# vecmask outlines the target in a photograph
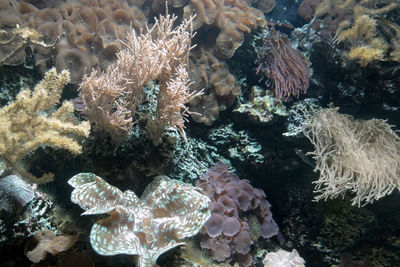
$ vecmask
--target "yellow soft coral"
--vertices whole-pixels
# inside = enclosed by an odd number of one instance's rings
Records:
[[[362,46],[358,47],[352,47],[347,55],[347,57],[351,60],[355,60],[363,67],[364,67],[370,62],[376,60],[382,60],[383,58],[383,51],[380,49],[375,48],[366,46]]]
[[[27,89],[22,90],[17,96],[17,100],[0,109],[0,157],[25,178],[35,183],[41,183],[50,181],[54,178],[52,174],[46,174],[42,177],[38,178],[26,171],[21,164],[21,160],[29,153],[35,150],[42,145],[65,149],[69,150],[73,153],[78,153],[82,150],[78,142],[74,138],[74,136],[88,136],[90,131],[90,124],[86,122],[77,123],[73,116],[73,106],[71,102],[65,101],[57,111],[50,112],[59,102],[63,88],[69,82],[70,78],[69,72],[65,70],[58,74],[54,68],[47,72],[43,80],[34,88],[33,92]]]

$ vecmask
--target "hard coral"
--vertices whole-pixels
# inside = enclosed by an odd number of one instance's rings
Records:
[[[170,179],[165,176],[159,176],[148,186],[140,199],[130,190],[123,192],[107,183],[102,179],[91,173],[82,173],[74,176],[68,182],[74,189],[71,196],[71,200],[82,208],[86,210],[82,215],[109,214],[107,218],[99,220],[93,225],[90,235],[90,241],[93,248],[96,252],[102,255],[130,254],[138,256],[139,267],[155,265],[158,257],[163,253],[172,248],[184,244],[181,239],[195,235],[209,218],[210,214],[208,207],[210,199],[192,186],[179,181]]]
[[[221,262],[238,261],[244,266],[249,266],[252,262],[250,253],[250,245],[257,241],[258,236],[252,237],[252,233],[253,229],[249,226],[251,217],[255,214],[255,222],[261,229],[261,236],[268,238],[278,233],[278,228],[272,217],[270,210],[270,205],[265,198],[264,192],[259,189],[253,188],[247,180],[241,180],[235,175],[229,172],[227,166],[219,162],[212,168],[196,183],[211,200],[210,206],[212,215],[203,228],[201,246],[203,248],[209,249],[214,260]]]

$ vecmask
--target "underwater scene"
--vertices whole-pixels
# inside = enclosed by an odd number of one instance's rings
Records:
[[[395,267],[400,265],[400,0],[31,0],[0,0],[0,267],[105,267],[120,266],[153,267],[302,267]]]

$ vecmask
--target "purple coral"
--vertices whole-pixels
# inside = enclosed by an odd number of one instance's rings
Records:
[[[145,190],[140,200],[132,191],[122,192],[117,188],[108,184],[102,179],[91,173],[80,173],[71,178],[68,182],[74,189],[71,195],[71,200],[86,211],[81,215],[109,214],[110,216],[96,222],[91,229],[90,240],[92,247],[98,254],[108,256],[108,255],[125,254],[138,255],[138,267],[155,265],[157,258],[165,251],[185,243],[180,240],[197,234],[206,221],[211,217],[208,207],[210,199],[198,191],[195,187],[164,176],[158,176]]]
[[[206,223],[202,231],[202,236],[201,247],[209,250],[214,260],[221,262],[228,262],[234,258],[243,266],[250,266],[253,262],[250,253],[251,246],[256,240],[252,240],[251,228],[247,222],[252,215],[256,215],[256,220],[258,224],[260,235],[266,239],[278,233],[278,227],[274,221],[270,209],[271,205],[266,201],[264,192],[260,189],[253,188],[247,180],[240,180],[235,174],[231,173],[225,165],[219,162],[197,181],[196,185],[204,191],[211,199],[210,207],[212,216]]]
[[[271,28],[271,29],[263,31],[262,37],[263,45],[257,52],[257,58],[256,63],[258,64],[257,73],[262,72],[273,84],[275,91],[275,96],[280,99],[287,100],[291,95],[298,98],[301,93],[306,93],[309,85],[310,75],[309,66],[310,64],[304,56],[290,45],[290,41],[285,35],[278,32]]]

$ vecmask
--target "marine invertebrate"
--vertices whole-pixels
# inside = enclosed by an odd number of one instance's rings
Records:
[[[192,33],[190,27],[191,20],[185,20],[178,28],[173,28],[173,24],[178,17],[167,15],[158,19],[152,28],[145,34],[137,34],[133,31],[128,35],[125,41],[121,41],[121,49],[117,54],[117,61],[99,76],[95,69],[89,76],[84,77],[79,89],[82,98],[86,105],[85,114],[91,122],[109,132],[116,142],[131,134],[131,128],[141,119],[147,118],[146,128],[148,137],[157,145],[161,140],[161,136],[168,127],[178,130],[183,138],[185,138],[184,123],[189,111],[185,104],[200,93],[190,93],[187,69]],[[147,83],[157,79],[159,83],[159,92],[154,92],[155,98],[148,97],[143,88]],[[144,114],[138,111],[138,107],[144,102],[153,100],[156,109],[153,114]]]
[[[98,254],[105,255],[127,254],[138,255],[138,263],[139,267],[155,265],[158,257],[168,250],[184,243],[181,239],[195,235],[211,215],[208,206],[210,199],[201,193],[194,186],[163,176],[157,176],[145,190],[140,200],[132,191],[122,192],[117,188],[108,184],[104,180],[92,173],[80,173],[71,178],[68,182],[74,189],[71,195],[71,200],[86,211],[81,215],[109,214],[110,216],[95,223],[91,229],[90,240],[92,247]]]
[[[43,230],[36,232],[33,238],[34,240],[30,243],[36,243],[35,247],[29,250],[29,243],[27,243],[28,251],[27,250],[26,255],[31,262],[37,263],[44,259],[48,253],[55,255],[67,250],[75,244],[78,239],[78,235],[61,235],[57,236],[53,231],[49,230]]]
[[[291,96],[298,98],[300,95],[306,93],[309,83],[310,76],[309,67],[310,64],[304,56],[297,50],[291,47],[289,39],[284,35],[272,29],[262,31],[262,36],[263,46],[257,49],[257,58],[256,63],[258,64],[257,73],[263,73],[268,79],[266,84],[269,85],[270,81],[274,89],[275,95],[278,99],[286,100]]]
[[[63,87],[69,82],[69,71],[63,71],[58,74],[54,68],[47,72],[43,80],[37,84],[32,92],[28,89],[21,90],[15,101],[0,109],[0,155],[3,160],[23,177],[34,183],[41,183],[51,181],[53,177],[52,174],[46,174],[42,177],[38,178],[26,171],[21,164],[21,160],[29,153],[41,146],[51,146],[68,150],[73,153],[80,153],[81,147],[75,137],[80,136],[89,136],[90,126],[88,122],[78,122],[74,120],[73,113],[73,104],[66,100],[56,111],[51,112],[55,105],[59,103]]]
[[[5,172],[0,171],[0,210],[4,210],[8,212],[17,212],[21,210],[25,205],[33,199],[34,195],[34,186],[30,185],[19,176],[15,174],[10,173],[6,170]],[[1,161],[0,164],[6,166]]]
[[[45,44],[41,39],[42,37],[35,29],[26,27],[21,28],[17,25],[18,26],[10,31],[0,30],[0,66],[4,64],[7,65],[17,65],[23,63],[25,60],[25,50],[28,46],[33,49],[50,49],[54,47],[56,43]]]
[[[316,202],[322,199],[335,198],[349,191],[355,194],[352,200],[352,205],[363,206],[391,193],[395,189],[400,189],[400,138],[388,123],[383,120],[376,119],[366,120],[355,120],[352,116],[339,114],[337,108],[329,108],[320,111],[304,128],[303,132],[315,147],[315,151],[310,153],[316,161],[315,171],[320,171],[320,178],[315,182]]]
[[[264,267],[303,267],[305,266],[305,262],[303,258],[299,255],[296,249],[293,249],[292,252],[286,251],[281,249],[275,252],[271,252],[266,255],[263,261]]]
[[[395,16],[393,16],[400,7],[398,1],[384,0],[372,0],[358,1],[350,0],[346,1],[336,0],[322,0],[316,7],[314,13],[316,20],[312,27],[319,30],[321,34],[325,36],[334,37],[336,43],[343,43],[343,48],[349,52],[346,55],[348,59],[357,61],[363,68],[369,63],[375,61],[399,61],[400,48],[399,44],[400,36],[400,27],[397,22]]]
[[[259,235],[252,235],[253,230],[250,221],[250,213],[255,215],[253,223],[257,224],[261,237],[268,238],[278,233],[278,227],[272,217],[270,210],[270,205],[265,198],[264,192],[260,189],[253,188],[248,181],[239,179],[235,174],[231,173],[223,163],[218,162],[204,175],[196,183],[211,200],[210,208],[211,210],[211,216],[203,228],[202,233],[201,247],[207,249],[211,252],[212,258],[220,262],[226,262],[233,259],[241,263],[242,266],[250,266],[253,261],[250,253],[250,246],[258,240]]]

